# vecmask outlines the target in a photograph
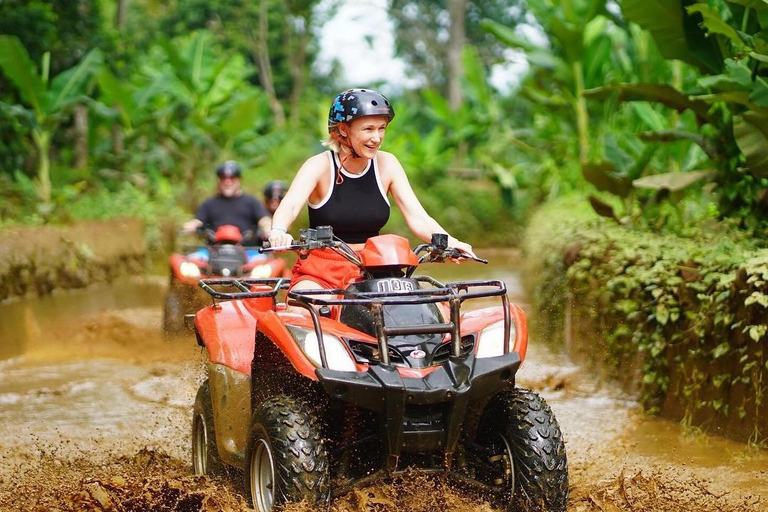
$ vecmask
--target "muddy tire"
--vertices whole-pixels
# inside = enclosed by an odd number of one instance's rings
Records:
[[[505,493],[509,499],[509,510],[519,510],[541,512],[561,512],[566,510],[568,491],[568,473],[565,446],[560,428],[554,415],[544,399],[534,392],[523,389],[512,389],[496,395],[485,408],[478,430],[477,443],[488,448],[495,456],[496,464],[503,464],[512,470],[501,471]]]
[[[307,412],[307,406],[298,400],[285,396],[276,396],[262,403],[255,411],[251,423],[245,462],[245,486],[249,494],[252,506],[257,512],[267,512],[284,503],[304,501],[313,506],[328,506],[330,499],[330,488],[328,455],[322,440],[319,424],[312,414]]]
[[[166,295],[164,299],[163,316],[163,334],[167,337],[180,334],[184,329],[184,313],[181,300],[177,292],[171,289]]]
[[[213,411],[211,399],[209,382],[207,379],[198,390],[193,410],[192,441],[192,462],[194,475],[221,475],[224,471],[224,467],[219,456],[216,441]]]

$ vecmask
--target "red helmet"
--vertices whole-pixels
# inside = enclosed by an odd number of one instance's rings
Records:
[[[223,225],[217,228],[215,233],[214,238],[217,243],[228,242],[233,243],[237,243],[241,242],[243,237],[240,230],[237,226],[231,225]]]

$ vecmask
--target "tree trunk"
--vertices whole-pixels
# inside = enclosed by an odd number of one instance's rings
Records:
[[[118,31],[118,32],[122,32],[126,24],[127,8],[129,0],[117,0],[117,3],[115,19],[115,25]]]
[[[463,76],[462,53],[466,40],[465,27],[465,21],[467,6],[467,0],[449,0],[448,5],[450,20],[450,28],[448,48],[448,75],[447,80],[448,84],[448,98],[451,109],[455,111],[461,107],[463,100],[461,85],[461,80]]]
[[[113,122],[111,129],[111,137],[112,149],[116,166],[120,171],[122,167],[122,156],[124,152],[124,136],[122,126],[117,122]],[[127,15],[127,11],[129,0],[117,0],[117,4],[115,18],[115,26],[118,33],[123,34],[126,25]],[[124,38],[121,37],[119,40],[121,45]]]
[[[88,152],[89,148],[88,139],[88,126],[89,122],[88,115],[88,108],[83,104],[77,104],[74,109],[74,167],[79,170],[83,170],[87,168],[88,164]]]
[[[574,107],[577,127],[578,149],[579,158],[581,163],[587,162],[589,149],[589,116],[587,108],[586,100],[583,95],[584,89],[583,64],[582,61],[575,61],[572,65],[575,87],[574,95],[575,101]]]
[[[51,133],[47,131],[38,130],[34,130],[32,134],[38,154],[38,195],[41,201],[45,204],[50,203],[51,199],[50,162],[50,158],[49,153],[50,149]]]
[[[283,108],[276,94],[269,56],[268,43],[268,14],[269,0],[260,0],[259,9],[259,31],[255,39],[256,53],[255,57],[258,64],[259,75],[261,83],[269,99],[271,109],[275,118],[275,123],[278,128],[283,128],[286,122]]]
[[[301,109],[300,108],[300,100],[303,93],[305,78],[305,71],[307,55],[306,49],[307,41],[307,24],[306,19],[304,19],[305,23],[299,27],[294,35],[294,44],[288,47],[296,50],[289,55],[290,63],[290,70],[293,81],[290,103],[291,123],[292,127],[298,127],[300,120]]]
[[[119,166],[121,166],[120,160],[123,155],[125,147],[123,131],[121,126],[118,122],[113,122],[111,129],[111,138],[113,155],[116,157]]]

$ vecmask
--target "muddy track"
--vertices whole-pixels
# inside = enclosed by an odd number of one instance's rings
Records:
[[[59,318],[55,330],[44,326],[21,357],[0,362],[0,414],[3,419],[0,431],[0,511],[247,511],[239,475],[217,479],[192,476],[190,456],[191,410],[198,384],[203,380],[203,356],[191,338],[167,343],[159,334],[159,307],[107,309],[82,317]],[[550,403],[566,437],[570,471],[569,511],[767,511],[768,503],[768,455],[745,446],[694,433],[683,434],[676,424],[647,418],[637,410],[634,401],[591,379],[588,370],[572,365],[564,357],[551,354],[534,342],[519,378],[519,384],[536,390]],[[334,501],[333,512],[385,511],[487,511],[500,509],[484,497],[448,486],[439,479],[409,473],[355,490]],[[288,510],[306,510],[300,504]]]

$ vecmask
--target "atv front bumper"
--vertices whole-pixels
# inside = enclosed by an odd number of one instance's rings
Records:
[[[455,449],[470,406],[509,386],[513,386],[516,373],[521,363],[519,354],[514,352],[505,355],[491,358],[476,359],[473,355],[462,358],[452,358],[423,378],[403,378],[394,366],[372,365],[367,372],[347,372],[318,368],[316,373],[325,391],[333,397],[379,413],[384,417],[388,446],[388,470],[394,471],[401,452],[445,453],[447,465]]]

